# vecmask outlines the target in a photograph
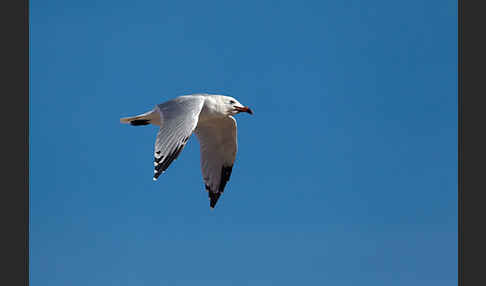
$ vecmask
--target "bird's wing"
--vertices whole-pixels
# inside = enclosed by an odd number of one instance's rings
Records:
[[[160,114],[161,126],[156,138],[154,156],[154,180],[156,180],[169,166],[177,157],[182,150],[197,125],[200,112],[204,103],[204,97],[189,97],[183,96],[156,106]]]
[[[210,203],[210,207],[214,208],[219,198],[224,191],[226,184],[229,180],[237,151],[237,129],[236,120],[231,116],[203,122],[203,124],[200,123],[196,129],[195,132],[200,142],[201,164],[203,179],[205,183],[205,187],[208,192]]]

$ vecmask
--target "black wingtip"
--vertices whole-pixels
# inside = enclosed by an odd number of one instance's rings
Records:
[[[221,170],[221,177],[219,187],[219,189],[213,191],[212,192],[210,188],[206,183],[205,186],[207,192],[208,190],[208,193],[210,201],[210,208],[213,209],[218,201],[221,195],[224,191],[226,185],[229,180],[230,177],[232,172],[233,165],[229,166],[223,166]]]
[[[221,193],[214,193],[210,191],[207,193],[209,194],[210,202],[210,208],[214,209],[215,206],[221,195]]]
[[[232,171],[233,165],[229,166],[223,166],[221,172],[221,178],[220,183],[219,192],[223,193],[226,185],[230,178]]]
[[[138,119],[140,120],[136,120],[130,121],[130,124],[133,126],[141,126],[150,124],[149,120],[145,119]]]

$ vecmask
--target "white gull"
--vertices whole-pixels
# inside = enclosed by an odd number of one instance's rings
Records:
[[[226,185],[230,178],[237,151],[237,137],[236,120],[232,115],[242,112],[253,114],[250,108],[244,106],[232,97],[220,95],[199,94],[181,96],[156,106],[150,111],[137,116],[121,118],[120,122],[138,126],[152,124],[160,127],[155,143],[154,162],[154,181],[167,170],[169,166],[177,157],[184,147],[191,135],[195,132],[200,142],[201,166],[203,178],[210,202],[210,207],[214,208]]]

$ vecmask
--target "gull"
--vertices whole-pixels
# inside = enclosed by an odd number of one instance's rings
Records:
[[[139,126],[152,124],[160,127],[156,137],[154,156],[154,182],[164,172],[178,156],[193,133],[196,133],[200,143],[200,151],[201,157],[200,162],[205,188],[209,195],[210,209],[214,208],[226,185],[230,178],[237,151],[237,124],[233,116],[241,112],[253,114],[252,110],[248,107],[244,106],[235,99],[229,96],[209,94],[195,94],[180,96],[164,103],[156,105],[152,110],[136,116],[121,118],[119,122]]]

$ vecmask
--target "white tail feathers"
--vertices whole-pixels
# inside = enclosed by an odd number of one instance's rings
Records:
[[[129,117],[125,117],[120,119],[120,123],[126,124],[130,124],[136,126],[152,124],[160,126],[161,125],[160,120],[160,116],[158,112],[158,111],[153,110],[146,113],[135,116]]]
[[[132,121],[137,120],[141,120],[146,119],[145,116],[141,115],[137,115],[139,116],[125,117],[120,119],[120,123],[128,124],[129,123]]]

